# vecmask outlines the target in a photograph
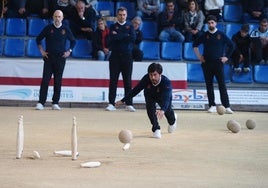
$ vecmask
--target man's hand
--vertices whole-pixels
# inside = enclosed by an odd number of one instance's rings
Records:
[[[156,113],[156,115],[158,119],[162,119],[164,115],[165,112],[162,110],[157,110]]]

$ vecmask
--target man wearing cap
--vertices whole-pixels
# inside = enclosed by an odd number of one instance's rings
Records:
[[[193,42],[193,46],[195,54],[201,62],[201,64],[206,84],[207,94],[208,98],[209,106],[208,112],[211,113],[216,112],[216,106],[214,92],[213,79],[215,75],[218,85],[219,91],[220,93],[220,97],[222,105],[226,108],[226,114],[232,114],[233,112],[230,107],[228,94],[227,92],[224,75],[224,65],[228,60],[232,53],[234,49],[234,45],[232,41],[222,32],[218,30],[216,26],[217,24],[217,20],[215,16],[211,15],[207,17],[208,31],[204,32],[200,37]],[[204,45],[204,50],[203,54],[200,54],[198,47],[201,43]]]

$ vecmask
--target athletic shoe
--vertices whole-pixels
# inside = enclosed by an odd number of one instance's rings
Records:
[[[236,73],[240,73],[242,70],[239,66],[238,68],[234,68],[234,70]]]
[[[175,131],[177,126],[177,115],[178,114],[174,113],[175,119],[175,121],[173,125],[169,125],[168,128],[168,133],[171,133]]]
[[[216,107],[217,106],[212,106],[208,109],[208,113],[213,113],[217,112]]]
[[[157,130],[156,129],[154,133],[153,131],[153,137],[159,139],[161,138],[161,131],[162,130],[158,129]]]
[[[106,106],[106,111],[115,111],[116,109],[114,105],[110,104],[108,104],[107,108]]]
[[[227,109],[226,107],[226,114],[233,114],[234,113],[229,106]]]
[[[52,106],[52,110],[61,110],[61,109],[58,104],[53,104]]]
[[[126,111],[133,112],[137,111],[136,110],[132,105],[127,105],[126,107]]]
[[[250,72],[250,68],[249,67],[245,67],[244,66],[243,71],[247,73],[248,72]]]
[[[44,107],[41,103],[37,103],[36,107],[34,108],[37,110],[43,110],[44,108]]]

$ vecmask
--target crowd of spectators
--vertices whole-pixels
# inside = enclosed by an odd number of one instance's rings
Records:
[[[163,42],[169,41],[180,42],[191,42],[200,36],[203,31],[205,21],[208,15],[213,15],[217,17],[218,22],[224,22],[223,16],[223,8],[226,2],[231,2],[223,0],[134,0],[127,0],[136,4],[136,15],[135,20],[130,20],[136,29],[137,38],[135,50],[134,54],[136,59],[142,61],[142,52],[137,50],[139,43],[143,40],[140,26],[143,20],[150,20],[156,22],[158,26],[158,38],[154,39]],[[1,16],[7,18],[26,18],[32,15],[47,19],[50,19],[55,10],[60,9],[64,14],[64,18],[68,20],[70,28],[76,38],[85,38],[93,41],[94,49],[93,56],[97,59],[107,59],[109,56],[109,39],[106,38],[107,32],[109,32],[109,26],[107,26],[105,19],[101,19],[100,13],[96,10],[97,0],[5,0],[1,2]],[[246,37],[251,40],[247,46],[253,53],[252,57],[256,63],[268,63],[267,50],[268,33],[267,29],[268,9],[268,0],[241,0],[235,2],[243,6],[243,14],[241,18],[241,23],[248,24],[252,19],[258,21],[260,27],[255,29],[251,34],[248,29],[244,25],[241,31],[237,31],[236,36],[232,37],[236,44],[240,33],[246,32]],[[236,63],[246,59],[246,65],[244,70],[248,70],[248,60],[247,56],[242,59],[236,50],[233,55],[236,69],[239,73],[239,67]],[[97,52],[101,50],[104,54]],[[257,41],[256,38],[263,38]],[[103,48],[99,50],[100,46]]]

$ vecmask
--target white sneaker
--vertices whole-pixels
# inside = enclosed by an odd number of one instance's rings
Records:
[[[224,113],[229,114],[233,114],[234,112],[234,110],[233,112],[229,106],[227,109],[226,107],[226,112]]]
[[[34,108],[37,110],[43,110],[44,108],[44,107],[41,103],[37,103],[36,107]]]
[[[178,114],[174,113],[175,119],[175,121],[173,125],[169,125],[168,128],[168,133],[171,133],[175,131],[177,126],[177,115]]]
[[[126,107],[126,111],[135,112],[137,110],[131,105],[127,105]]]
[[[108,111],[115,111],[116,109],[114,105],[110,104],[109,103],[105,110]]]
[[[247,73],[248,72],[250,72],[250,68],[249,67],[245,67],[244,66],[243,71]]]
[[[61,110],[61,109],[58,104],[53,104],[52,106],[52,110]]]
[[[161,138],[161,131],[162,130],[158,129],[157,130],[156,129],[154,133],[153,131],[153,137],[159,139]]]
[[[239,66],[238,68],[234,68],[234,70],[236,73],[240,73],[242,70]]]
[[[213,113],[217,112],[216,107],[217,106],[212,106],[208,109],[208,113]]]

